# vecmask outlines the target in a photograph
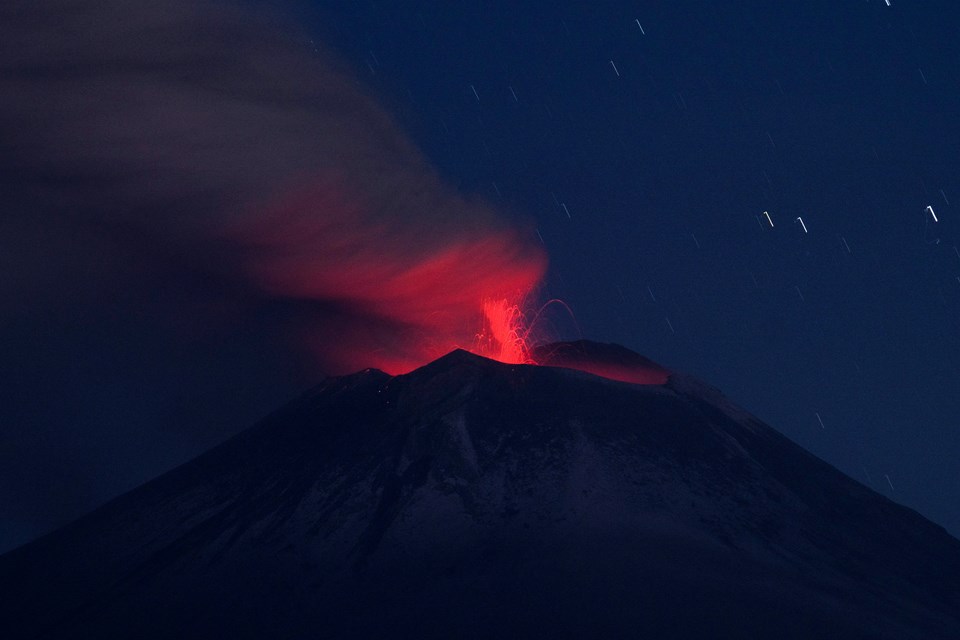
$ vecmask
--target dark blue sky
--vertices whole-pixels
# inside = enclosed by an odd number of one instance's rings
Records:
[[[505,217],[533,223],[550,260],[538,300],[562,299],[575,316],[554,305],[544,326],[549,337],[617,342],[671,368],[700,376],[792,439],[853,477],[960,535],[960,131],[960,11],[953,3],[868,0],[793,2],[462,2],[274,2],[314,41],[343,57],[350,82],[373,94],[453,188],[471,200],[485,200]],[[193,98],[229,123],[246,122],[230,110],[246,95],[258,108],[271,101],[309,111],[310,100],[280,71],[248,86],[238,68],[275,46],[241,29],[185,49],[199,68],[181,63],[176,37],[154,29],[145,45],[105,44],[103,58],[71,60],[63,41],[76,36],[81,59],[91,47],[65,17],[63,34],[46,39],[0,12],[0,66],[1,186],[6,212],[0,220],[0,551],[27,541],[206,449],[286,401],[323,375],[288,338],[305,324],[317,326],[320,341],[337,342],[341,309],[330,312],[330,300],[268,294],[237,275],[246,256],[235,247],[194,241],[187,219],[232,202],[234,187],[259,195],[298,167],[334,162],[341,152],[363,169],[365,147],[332,129],[321,159],[272,124],[203,137],[218,119],[185,120],[203,141],[185,162],[147,143],[123,147],[130,139],[164,145],[182,131],[163,109],[123,102],[128,86],[143,86],[164,110],[185,95],[171,77],[195,87],[243,87]],[[104,103],[116,106],[109,119],[81,120],[56,104],[95,94],[119,67],[128,74]],[[109,62],[117,51],[133,60],[129,68]],[[139,8],[123,19],[149,25]],[[89,21],[103,32],[110,35],[110,21]]]
[[[316,30],[351,60],[359,75],[380,93],[433,161],[464,191],[481,194],[518,215],[534,217],[549,255],[551,268],[542,298],[560,297],[571,307],[584,337],[623,344],[673,368],[697,374],[816,454],[863,482],[960,534],[960,269],[957,205],[960,201],[960,14],[952,2],[853,2],[564,2],[352,3],[349,9],[322,7],[329,26]]]

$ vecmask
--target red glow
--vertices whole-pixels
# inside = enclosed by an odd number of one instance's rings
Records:
[[[331,175],[313,180],[311,188],[290,193],[271,206],[255,212],[229,236],[246,248],[242,261],[262,291],[306,310],[301,331],[327,373],[351,373],[371,366],[392,374],[407,373],[459,348],[509,364],[538,364],[573,368],[613,379],[640,384],[663,384],[670,372],[619,346],[590,343],[561,343],[532,348],[530,324],[536,325],[545,307],[563,302],[551,301],[527,322],[522,308],[545,272],[546,258],[541,247],[515,228],[504,224],[482,206],[457,199],[398,204],[400,214],[410,212],[414,203],[441,209],[404,217],[383,202]],[[437,204],[452,203],[448,212]]]
[[[393,374],[406,373],[460,347],[487,357],[511,363],[531,362],[520,304],[539,282],[547,266],[544,251],[516,228],[503,223],[480,205],[459,201],[451,211],[430,211],[418,217],[374,214],[387,206],[369,202],[334,177],[314,180],[312,187],[284,197],[276,204],[255,213],[246,224],[236,227],[230,234],[248,248],[245,263],[261,289],[274,296],[319,308],[306,331],[308,343],[330,372],[347,373],[372,366]]]
[[[526,326],[524,315],[517,304],[512,304],[505,298],[499,299],[488,299],[483,302],[484,324],[485,331],[478,335],[477,346],[473,351],[479,355],[510,364],[536,364],[532,358],[528,342],[529,330]]]

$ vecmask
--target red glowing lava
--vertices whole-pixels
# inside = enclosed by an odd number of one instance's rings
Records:
[[[445,200],[418,195],[404,202],[399,216],[396,203],[383,201],[357,186],[332,174],[315,178],[309,187],[291,191],[232,229],[231,238],[240,240],[246,249],[244,262],[260,289],[306,309],[304,332],[309,345],[328,373],[347,373],[372,366],[394,375],[408,372],[459,348],[508,363],[532,363],[520,305],[538,284],[546,269],[546,255],[529,233],[496,217],[486,207],[451,196]],[[435,193],[444,192],[438,184],[428,184]]]
[[[460,348],[507,364],[535,364],[572,368],[617,380],[642,384],[663,384],[670,372],[626,349],[592,343],[558,343],[534,348],[533,329],[548,306],[565,304],[553,299],[528,318],[523,312],[546,269],[546,254],[522,230],[494,218],[484,207],[454,198],[446,202],[457,217],[435,214],[418,217],[376,214],[390,206],[332,174],[315,179],[308,188],[290,191],[232,229],[230,237],[246,249],[242,260],[261,290],[296,307],[302,320],[301,332],[326,373],[348,373],[371,367],[396,375],[406,373]],[[405,202],[403,211],[414,211],[413,205],[436,206],[436,202]]]
[[[502,298],[500,299],[488,299],[483,301],[484,329],[477,337],[476,346],[472,351],[485,357],[509,364],[536,364],[531,355],[531,350],[528,343],[529,329],[526,325],[525,317],[518,304],[511,304],[509,300]]]
[[[557,303],[568,309],[562,301],[552,300],[535,314],[533,321],[529,323],[519,304],[511,304],[508,299],[484,300],[484,331],[479,334],[475,347],[470,350],[478,355],[509,364],[527,364],[575,369],[614,380],[636,384],[653,385],[666,384],[671,371],[630,350],[615,344],[604,344],[583,340],[575,342],[556,342],[535,346],[531,345],[531,333],[545,308],[552,303]]]

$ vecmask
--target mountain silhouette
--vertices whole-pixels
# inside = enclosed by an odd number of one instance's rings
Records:
[[[0,557],[0,628],[6,638],[784,638],[960,639],[960,543],[940,527],[854,481],[725,399],[719,391],[689,376],[673,373],[621,347],[582,342],[541,347],[555,366],[507,365],[458,350],[406,375],[392,376],[373,369],[329,380],[222,445],[107,504],[66,527]],[[613,365],[616,373],[647,371],[659,384],[638,384],[592,375]]]

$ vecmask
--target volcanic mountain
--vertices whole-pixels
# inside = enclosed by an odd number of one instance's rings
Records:
[[[54,533],[0,557],[0,627],[5,638],[805,638],[960,639],[960,542],[922,517],[855,482],[725,399],[720,392],[690,377],[673,373],[619,347],[581,343],[551,347],[570,367],[657,371],[657,384],[623,382],[568,368],[502,364],[458,350],[408,374],[394,377],[373,369],[329,380],[234,438]]]

